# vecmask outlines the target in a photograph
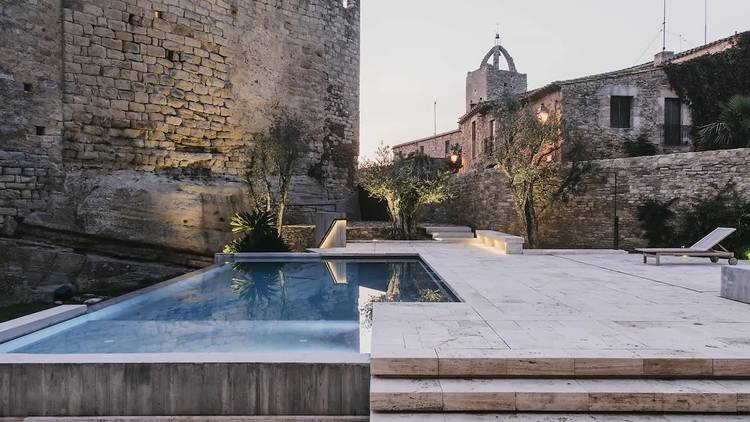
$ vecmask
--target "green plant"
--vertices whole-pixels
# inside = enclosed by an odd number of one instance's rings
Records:
[[[627,139],[623,144],[623,148],[625,152],[629,157],[652,156],[657,154],[657,146],[649,140],[645,134],[642,134],[634,140]]]
[[[699,131],[700,137],[698,143],[699,149],[704,150],[726,149],[750,147],[750,97],[737,95],[733,97],[725,104],[720,105],[721,110],[718,121],[701,127]]]
[[[372,197],[381,199],[386,201],[393,228],[394,236],[401,239],[409,239],[415,236],[418,213],[424,205],[438,203],[450,198],[453,194],[450,178],[451,173],[444,160],[435,159],[419,153],[412,153],[406,156],[398,155],[394,157],[389,148],[381,145],[375,160],[364,162],[360,170],[360,184]]]
[[[720,104],[727,103],[734,95],[750,95],[750,80],[747,76],[750,72],[750,33],[737,34],[732,41],[735,43],[734,47],[721,52],[700,57],[679,63],[668,64],[664,69],[672,86],[680,98],[687,102],[690,107],[693,122],[694,138],[699,139],[699,129],[712,123],[720,121]],[[696,149],[711,148],[710,144],[703,145],[697,144]]]
[[[282,231],[288,196],[300,160],[308,152],[309,134],[308,126],[302,119],[284,110],[276,111],[270,127],[265,131],[254,135],[250,144],[246,151],[247,163],[245,178],[249,188],[250,198],[254,208],[267,211],[274,211],[276,215],[275,219],[278,232]]]
[[[234,216],[231,221],[232,232],[240,235],[224,247],[224,253],[270,252],[288,252],[289,248],[285,244],[278,231],[274,214],[269,211],[257,210],[250,213],[246,212],[239,213]]]
[[[641,228],[644,232],[644,236],[648,241],[650,247],[660,247],[669,246],[671,241],[675,238],[675,232],[673,224],[675,213],[672,209],[675,199],[664,201],[657,199],[648,199],[637,207],[636,213]]]
[[[713,186],[714,190],[710,195],[689,198],[684,205],[676,209],[672,208],[675,200],[668,201],[648,200],[639,207],[637,215],[645,237],[651,246],[690,246],[718,227],[731,227],[738,230],[723,242],[723,246],[741,256],[750,248],[750,199],[737,189],[736,184],[730,182],[723,186]]]
[[[569,136],[565,126],[558,115],[538,115],[531,108],[515,102],[510,101],[503,104],[497,105],[493,111],[497,123],[492,159],[507,178],[516,210],[527,242],[532,247],[536,247],[539,219],[554,204],[560,201],[565,201],[572,195],[581,191],[585,186],[582,182],[584,178],[595,170],[596,166],[587,159],[589,155],[588,144],[573,136]]]

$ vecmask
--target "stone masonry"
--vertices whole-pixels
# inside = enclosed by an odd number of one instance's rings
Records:
[[[191,266],[199,265],[230,238],[228,223],[233,213],[245,208],[245,190],[241,180],[246,158],[243,150],[255,133],[263,131],[280,107],[307,119],[311,129],[309,152],[298,168],[290,203],[290,222],[302,221],[306,210],[351,211],[356,203],[353,187],[358,151],[359,113],[359,5],[357,1],[325,0],[0,0],[0,211],[0,224],[7,239],[47,243],[50,248],[81,248],[117,259]],[[5,262],[0,275],[9,271]]]
[[[614,173],[618,175],[617,201],[622,248],[645,247],[647,242],[643,238],[636,215],[636,208],[648,198],[667,200],[678,198],[678,202],[712,194],[715,190],[712,185],[721,187],[732,180],[739,189],[750,195],[750,149],[669,154],[660,156],[598,160],[599,173],[585,182],[585,191],[550,210],[541,223],[539,239],[543,247],[580,248],[609,248],[613,247],[614,187]],[[458,195],[453,199],[430,210],[425,217],[425,221],[468,225],[477,229],[488,229],[519,234],[518,220],[505,177],[497,168],[467,172],[456,176]]]

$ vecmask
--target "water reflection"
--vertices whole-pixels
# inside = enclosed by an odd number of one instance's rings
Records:
[[[13,341],[6,349],[33,353],[93,353],[254,352],[295,351],[313,352],[332,351],[369,352],[373,304],[380,302],[424,302],[453,301],[450,295],[419,260],[331,260],[295,262],[240,262],[217,269],[209,276],[192,278],[127,300],[117,305],[39,332],[34,339]]]

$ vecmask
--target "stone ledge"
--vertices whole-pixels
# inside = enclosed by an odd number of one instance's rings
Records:
[[[525,240],[523,237],[516,236],[500,232],[488,230],[477,230],[476,233],[477,238],[485,245],[499,249],[502,252],[507,255],[515,255],[524,253],[523,247]]]
[[[63,305],[45,310],[6,322],[0,324],[0,343],[8,341],[79,316],[85,314],[87,309],[87,305]]]

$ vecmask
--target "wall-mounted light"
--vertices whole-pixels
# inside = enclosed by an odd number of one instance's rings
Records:
[[[153,14],[154,18],[158,18],[157,19],[161,18],[161,11],[154,11]]]
[[[458,154],[454,153],[450,155],[450,160],[452,164],[456,164],[457,163],[459,158]]]

